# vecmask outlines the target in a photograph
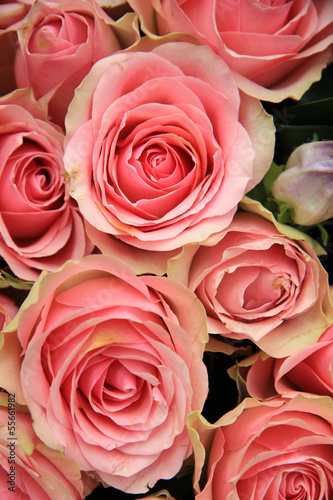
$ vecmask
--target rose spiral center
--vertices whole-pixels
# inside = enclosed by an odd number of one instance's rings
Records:
[[[86,43],[88,34],[88,26],[91,20],[85,18],[84,16],[73,13],[64,13],[63,17],[59,15],[51,14],[45,18],[39,28],[33,31],[30,39],[28,48],[30,53],[34,54],[57,53],[82,44]],[[67,23],[72,27],[69,30]]]

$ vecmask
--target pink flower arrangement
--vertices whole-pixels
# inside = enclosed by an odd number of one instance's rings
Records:
[[[333,499],[333,346],[332,253],[332,95],[333,5],[330,0],[223,0],[200,2],[185,0],[35,0],[0,4],[0,498],[72,500],[83,499],[240,500]]]

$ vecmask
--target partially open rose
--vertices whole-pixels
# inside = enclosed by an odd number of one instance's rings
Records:
[[[65,457],[73,459],[83,471],[96,471],[97,477],[111,486],[134,493],[146,492],[158,479],[174,477],[192,450],[186,426],[186,417],[193,410],[201,411],[208,392],[207,373],[202,358],[207,336],[205,311],[203,307],[193,294],[182,285],[165,277],[147,276],[137,277],[123,261],[100,255],[92,255],[78,262],[69,261],[56,272],[42,274],[35,284],[16,318],[4,333],[8,359],[11,354],[6,341],[16,337],[16,331],[24,353],[21,372],[21,381],[26,402],[33,418],[37,435],[49,446],[64,452]],[[4,376],[4,388],[12,381]]]
[[[232,411],[226,414],[214,425],[210,425],[195,415],[191,416],[190,424],[207,443],[207,435],[213,432],[213,442],[210,452],[206,445],[208,468],[206,481],[201,485],[203,489],[196,497],[197,500],[234,500],[253,499],[258,500],[297,499],[320,500],[333,498],[333,401],[327,397],[306,397],[299,395],[290,400],[278,398],[263,402],[248,398]],[[198,434],[192,434],[196,460],[201,466],[205,452],[204,445],[198,441]]]
[[[63,135],[57,128],[47,121],[43,112],[31,95],[30,90],[18,90],[0,99],[0,254],[6,261],[14,273],[22,279],[35,280],[42,269],[55,269],[71,258],[78,259],[91,252],[93,248],[85,233],[83,222],[76,205],[70,197],[68,191],[68,185],[64,183],[63,148]]]
[[[209,332],[234,339],[250,339],[266,352],[275,357],[282,357],[290,354],[301,347],[315,342],[332,321],[333,309],[330,299],[328,277],[313,249],[306,240],[306,236],[288,226],[280,225],[275,221],[271,213],[264,209],[259,203],[249,200],[243,206],[258,213],[238,212],[227,229],[215,235],[217,239],[216,244],[187,246],[169,262],[169,276],[181,281],[194,291],[207,310]],[[288,231],[291,237],[287,236],[283,231]]]
[[[126,52],[115,54],[96,63],[76,92],[66,119],[66,134],[65,166],[70,176],[70,193],[75,198],[84,217],[101,235],[91,235],[95,244],[107,233],[111,246],[113,240],[117,239],[134,247],[151,251],[169,251],[187,243],[202,241],[229,223],[243,194],[258,182],[269,167],[274,149],[274,126],[258,101],[240,94],[227,65],[208,48],[178,41],[161,45],[149,52]]]
[[[216,0],[201,1],[183,0],[129,0],[130,5],[141,15],[145,31],[162,35],[173,32],[192,33],[202,44],[207,44],[226,61],[234,73],[240,88],[247,93],[267,101],[278,102],[288,97],[299,99],[313,82],[320,79],[321,71],[332,59],[333,27],[333,4],[331,0]]]
[[[112,22],[98,4],[87,0],[66,0],[59,2],[49,2],[45,0],[37,0],[34,4],[18,31],[19,45],[15,62],[15,74],[18,87],[32,87],[37,100],[41,98],[48,104],[48,112],[52,120],[63,127],[65,116],[69,103],[73,97],[75,89],[96,61],[111,54],[121,47],[111,26]]]
[[[333,326],[330,326],[320,337],[316,343],[305,346],[297,351],[289,357],[278,359],[260,353],[255,355],[252,359],[250,358],[239,363],[238,369],[241,375],[246,381],[247,390],[251,396],[261,399],[269,398],[278,394],[285,396],[292,397],[299,392],[311,393],[317,395],[326,395],[333,398],[333,368],[332,364],[333,356]]]

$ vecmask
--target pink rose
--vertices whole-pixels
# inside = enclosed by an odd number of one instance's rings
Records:
[[[320,79],[322,69],[332,60],[333,22],[333,5],[331,0],[282,0],[277,2],[245,0],[209,0],[205,2],[194,2],[190,0],[129,0],[130,6],[141,15],[145,32],[163,34],[177,32],[188,33],[195,36],[201,43],[208,45],[227,62],[234,73],[239,87],[248,94],[267,101],[278,102],[288,97],[299,99],[312,83]]]
[[[250,359],[240,363],[238,368],[241,374],[246,380],[247,391],[253,396],[260,399],[265,399],[280,394],[288,397],[292,397],[299,392],[311,393],[317,395],[326,395],[333,398],[332,362],[333,356],[333,324],[321,335],[317,342],[309,346],[305,346],[290,356],[282,359],[277,359],[263,355],[256,355],[254,363],[247,367],[251,361]]]
[[[9,323],[11,319],[13,319],[16,314],[18,310],[18,308],[15,303],[14,300],[8,297],[2,293],[0,293],[0,331],[6,327]]]
[[[96,3],[85,0],[65,0],[61,2],[49,2],[45,0],[37,0],[34,4],[18,31],[19,45],[15,62],[15,74],[18,87],[32,87],[37,100],[41,98],[48,104],[48,110],[52,120],[62,126],[67,109],[76,88],[95,62],[119,49],[120,45],[112,28],[112,21]]]
[[[36,437],[32,424],[31,418],[24,408],[15,405],[15,394],[0,393],[0,497],[4,500],[14,498],[22,500],[36,499],[41,500],[57,499],[68,500],[77,500],[82,499],[96,487],[96,483],[85,474],[81,475],[80,471],[75,463],[63,457],[61,452],[48,448]]]
[[[129,266],[120,260],[100,255],[92,255],[79,262],[68,262],[55,273],[42,273],[5,336],[17,334],[24,352],[21,373],[21,381],[26,402],[34,421],[34,427],[39,438],[49,446],[64,452],[66,457],[74,460],[83,471],[96,471],[97,477],[107,484],[132,493],[146,492],[159,479],[173,477],[180,469],[184,460],[192,451],[185,418],[193,410],[201,411],[208,391],[206,369],[202,359],[207,333],[204,309],[195,296],[182,285],[165,277],[147,276],[137,277]]]
[[[80,210],[95,231],[90,235],[97,247],[107,237],[112,254],[114,241],[120,241],[141,249],[152,251],[170,251],[184,244],[203,240],[229,223],[243,194],[256,184],[269,167],[273,153],[274,131],[270,117],[264,112],[259,101],[240,94],[227,65],[207,47],[194,45],[179,41],[158,46],[150,52],[118,53],[97,62],[76,92],[66,119],[67,143],[64,160],[66,169],[70,176],[70,193],[77,200]]]
[[[333,498],[333,401],[326,397],[304,397],[300,395],[292,399],[277,398],[264,403],[249,398],[243,401],[238,407],[222,417],[213,427],[217,427],[208,459],[207,481],[201,493],[196,496],[196,500],[232,500],[255,499],[265,500],[288,499],[301,499],[316,500]],[[202,453],[200,446],[195,444],[199,460]]]
[[[327,275],[314,251],[302,233],[275,222],[271,213],[265,210],[256,202],[251,202],[247,208],[255,207],[260,215],[242,212],[236,214],[233,221],[227,229],[216,235],[217,240],[216,244],[189,246],[170,261],[168,275],[181,281],[194,291],[205,307],[208,315],[208,329],[210,333],[234,339],[249,339],[270,355],[278,358],[291,354],[301,347],[315,342],[332,321],[333,309],[330,301]],[[294,239],[285,235],[283,231],[293,233]]]
[[[68,185],[64,184],[63,147],[63,134],[54,126],[45,120],[45,115],[31,96],[30,90],[18,90],[13,93],[0,99],[0,254],[6,261],[14,273],[22,279],[35,280],[42,269],[54,270],[68,259],[74,258],[78,259],[92,251],[92,245],[86,238],[83,222],[68,192]]]

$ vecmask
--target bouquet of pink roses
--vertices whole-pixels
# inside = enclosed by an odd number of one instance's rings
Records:
[[[329,0],[110,0],[18,0],[0,4],[0,499],[92,499],[261,500],[291,499],[331,500],[333,496],[333,303],[329,278],[332,255],[333,185],[332,66],[333,56],[333,3]]]

